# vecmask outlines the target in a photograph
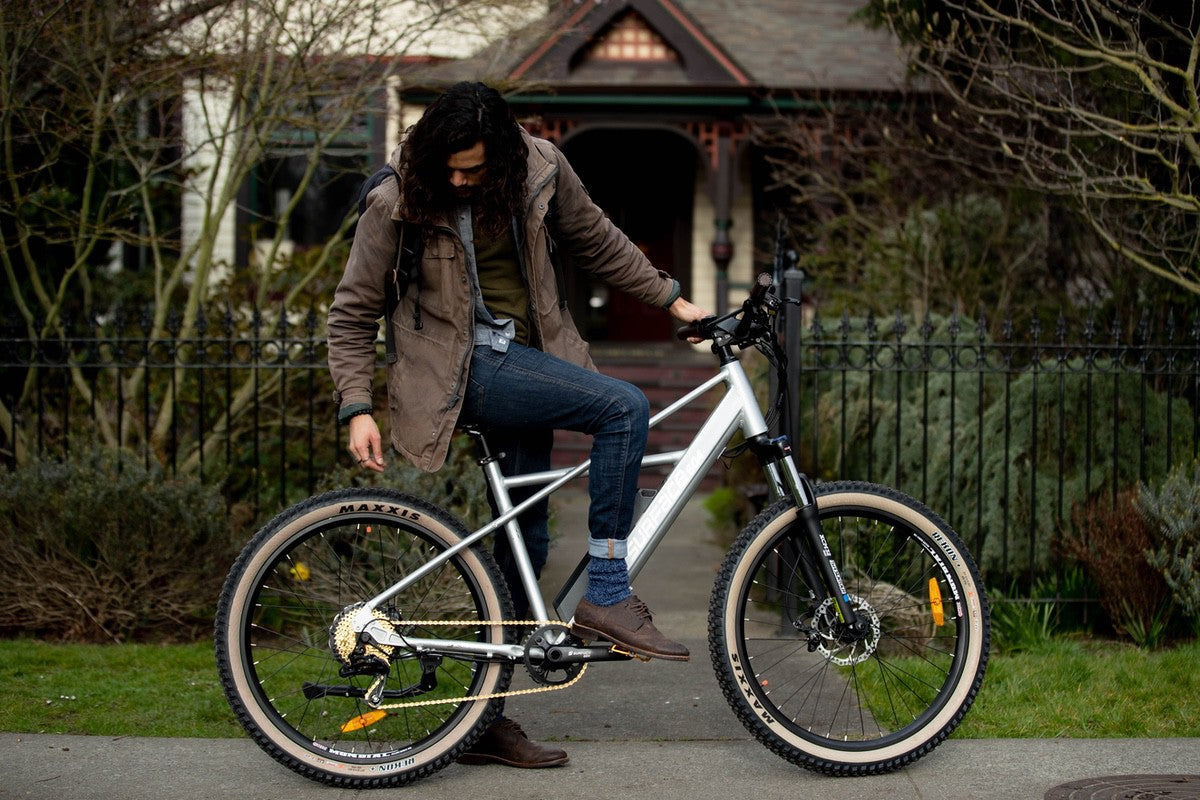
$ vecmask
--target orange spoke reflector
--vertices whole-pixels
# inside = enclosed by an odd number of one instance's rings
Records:
[[[347,733],[363,729],[378,722],[387,716],[388,712],[384,710],[375,710],[352,718],[341,726],[341,732]]]
[[[943,626],[945,621],[941,592],[936,578],[930,578],[928,582],[930,606],[934,622],[936,626]]]

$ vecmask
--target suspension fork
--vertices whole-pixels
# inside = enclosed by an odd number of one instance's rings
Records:
[[[815,492],[809,479],[795,467],[787,435],[769,439],[764,433],[749,439],[749,447],[759,461],[771,485],[771,491],[777,497],[792,497],[797,507],[797,523],[803,532],[800,542],[803,551],[797,560],[802,577],[811,588],[824,586],[827,594],[834,602],[840,620],[852,633],[865,634],[866,626],[853,609],[839,568],[820,524]]]

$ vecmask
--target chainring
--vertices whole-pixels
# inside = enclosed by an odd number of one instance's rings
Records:
[[[532,655],[532,648],[540,648],[545,652],[551,648],[561,646],[572,647],[582,645],[581,640],[572,634],[568,627],[558,624],[548,624],[535,629],[526,640],[524,651],[524,659],[527,671],[534,682],[546,686],[555,686],[571,682],[582,670],[585,665],[581,662],[565,664],[550,664],[547,659],[535,660]]]

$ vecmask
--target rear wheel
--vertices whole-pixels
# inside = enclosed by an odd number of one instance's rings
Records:
[[[394,785],[416,780],[452,762],[497,714],[496,701],[454,701],[506,690],[513,665],[471,656],[418,656],[407,648],[361,645],[348,622],[355,608],[466,537],[464,527],[445,512],[418,499],[383,489],[350,489],[314,497],[288,509],[263,528],[244,549],[225,584],[217,614],[216,651],[221,681],[237,718],[256,742],[278,761],[311,778],[352,788]],[[504,642],[505,628],[480,622],[513,618],[511,604],[490,553],[476,547],[465,549],[375,610],[382,627],[405,636],[496,643]],[[365,698],[381,673],[387,675],[378,709]],[[421,625],[426,621],[457,621],[452,625]],[[414,702],[423,704],[390,709],[386,706]]]
[[[978,573],[961,541],[944,521],[913,499],[891,489],[864,483],[834,483],[817,486],[819,518],[832,555],[842,571],[849,602],[866,625],[865,633],[853,633],[842,624],[826,590],[805,578],[816,574],[816,561],[803,538],[795,505],[788,499],[766,509],[743,531],[726,558],[715,587],[709,614],[710,652],[717,675],[728,701],[747,728],[778,754],[798,764],[833,774],[864,774],[889,771],[918,759],[946,738],[966,714],[983,680],[988,653],[989,625],[986,601]]]

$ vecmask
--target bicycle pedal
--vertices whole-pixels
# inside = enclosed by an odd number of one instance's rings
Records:
[[[614,644],[610,646],[610,652],[639,660],[643,662],[649,662],[652,658],[646,655],[623,649]]]

